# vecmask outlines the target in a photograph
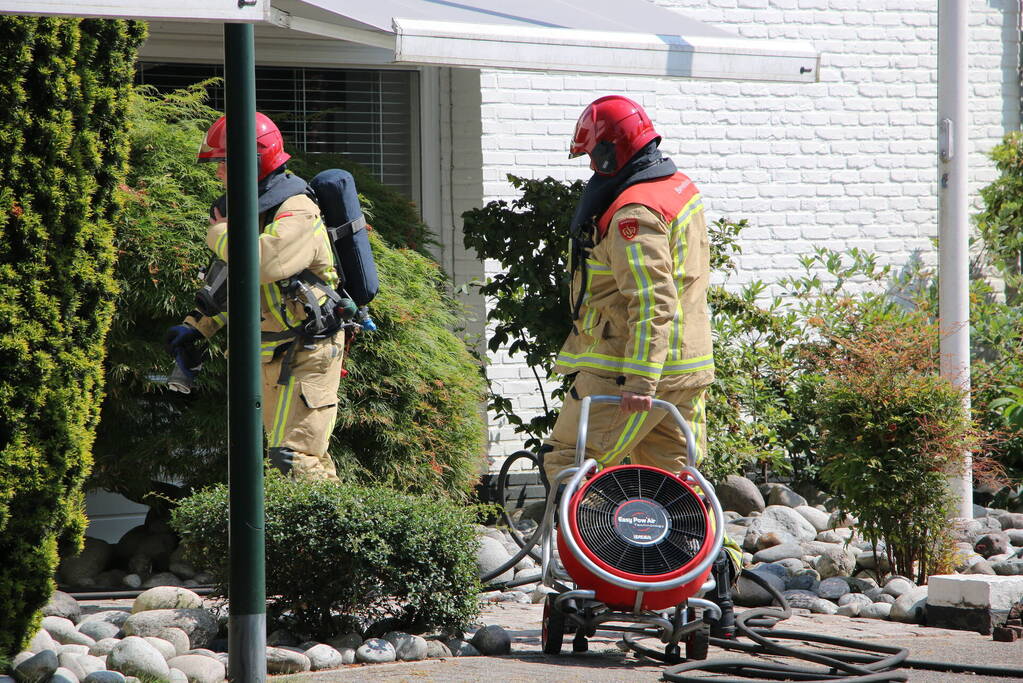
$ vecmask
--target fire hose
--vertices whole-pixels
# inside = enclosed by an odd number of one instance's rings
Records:
[[[753,608],[736,615],[736,639],[710,638],[710,644],[723,649],[745,652],[754,655],[772,655],[798,659],[817,664],[824,668],[810,668],[759,660],[692,660],[664,669],[662,680],[684,682],[710,680],[705,677],[691,675],[697,671],[716,674],[715,683],[757,683],[782,680],[803,681],[832,681],[840,683],[868,683],[909,680],[899,669],[915,669],[1023,679],[1023,669],[961,664],[937,661],[908,659],[909,651],[904,648],[812,633],[773,629],[777,624],[791,616],[791,609],[782,594],[758,574],[744,569],[741,575],[765,589],[779,606]],[[507,477],[513,465],[521,459],[528,460],[539,469],[538,457],[527,451],[520,451],[506,458],[498,475],[496,493],[501,505],[501,516],[519,550],[501,565],[480,577],[488,589],[497,590],[535,582],[540,577],[531,575],[505,582],[494,582],[495,578],[516,566],[525,556],[540,561],[535,549],[541,540],[543,526],[539,524],[527,540],[523,537],[504,505]],[[665,662],[665,653],[643,645],[628,633],[624,636],[623,647],[647,658]],[[847,651],[800,648],[780,644],[779,640],[793,640],[842,648]],[[570,590],[567,586],[556,584],[558,590]],[[740,642],[738,637],[744,637],[753,642]]]

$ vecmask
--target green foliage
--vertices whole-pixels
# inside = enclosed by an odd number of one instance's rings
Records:
[[[215,336],[195,391],[187,397],[167,390],[161,381],[172,366],[161,345],[164,331],[191,309],[200,283],[196,273],[212,258],[204,243],[209,205],[222,191],[210,165],[194,163],[196,144],[218,113],[204,105],[202,83],[192,88],[163,96],[142,89],[133,100],[132,170],[123,191],[127,211],[118,226],[120,294],[110,339],[108,400],[103,405],[93,483],[142,502],[158,481],[179,481],[186,489],[226,479],[226,334]],[[372,242],[381,280],[381,293],[371,306],[379,331],[357,336],[346,365],[351,374],[342,382],[338,423],[330,446],[343,476],[352,481],[382,483],[414,491],[441,491],[464,499],[476,481],[486,433],[477,407],[484,391],[477,364],[451,329],[457,327],[458,308],[444,292],[444,278],[436,264],[414,251],[389,247],[380,237],[416,238],[423,225],[403,222],[416,215],[411,205],[387,187],[366,180],[365,172],[334,157],[318,156],[315,162],[348,167],[361,182],[360,191],[374,208]],[[296,160],[295,167],[310,175],[326,167]]]
[[[985,247],[993,264],[998,268],[1006,282],[1006,297],[1010,305],[1020,304],[1021,270],[1023,263],[1023,132],[1014,131],[1005,136],[1002,143],[992,149],[990,155],[1000,173],[998,178],[980,191],[985,207],[977,216],[977,225]]]
[[[400,626],[418,632],[429,627],[459,628],[464,626],[478,614],[478,584],[475,556],[476,543],[472,510],[443,499],[403,495],[388,489],[340,486],[327,482],[295,483],[274,472],[266,479],[266,583],[269,619],[309,638],[326,639],[382,617],[398,617]],[[229,578],[228,527],[228,491],[220,484],[189,497],[173,512],[172,522],[196,564],[210,568],[225,595]]]
[[[486,318],[494,326],[487,344],[491,352],[507,346],[510,355],[524,354],[526,363],[532,368],[542,395],[544,390],[539,378],[549,376],[559,349],[570,331],[568,241],[572,214],[584,187],[580,180],[568,185],[550,178],[532,180],[509,175],[510,183],[523,194],[511,204],[502,199],[464,213],[464,245],[474,250],[479,258],[498,260],[503,271],[479,286],[479,291],[492,304]],[[489,407],[515,427],[516,433],[527,433],[526,447],[538,447],[557,419],[557,411],[550,409],[526,422],[516,415],[510,400],[496,393],[491,385]],[[552,399],[563,399],[567,386],[562,385],[552,392]]]
[[[215,338],[194,392],[187,396],[166,389],[162,379],[173,366],[162,345],[164,332],[194,306],[194,295],[199,285],[197,273],[211,261],[205,242],[209,205],[223,190],[210,164],[195,164],[196,143],[220,113],[206,106],[202,85],[163,96],[148,88],[138,88],[130,98],[131,150],[129,173],[120,191],[124,208],[116,227],[118,298],[108,343],[107,391],[98,428],[92,484],[143,502],[156,481],[182,479],[187,483],[205,483],[223,478],[226,466],[225,422],[226,418],[226,360],[223,353],[224,335]]]
[[[828,335],[829,343],[819,345],[813,362],[828,371],[815,394],[822,431],[818,449],[824,464],[820,474],[844,510],[857,516],[859,533],[872,542],[883,540],[893,572],[925,581],[940,548],[953,500],[948,494],[948,477],[962,471],[961,453],[978,445],[976,435],[964,411],[963,394],[937,372],[937,326],[916,315],[909,324],[867,323],[854,339]]]
[[[710,287],[708,294],[711,309],[715,364],[715,380],[707,395],[708,435],[708,456],[701,464],[702,472],[719,481],[729,474],[742,473],[756,466],[780,472],[788,470],[786,457],[787,443],[782,437],[782,427],[791,420],[788,403],[789,382],[793,376],[791,340],[799,333],[793,313],[781,310],[780,300],[774,298],[766,309],[758,303],[766,289],[761,282],[755,281],[734,291],[720,285]],[[734,256],[741,252],[737,240],[748,221],[731,222],[724,218],[708,226],[711,245],[711,265],[714,272],[728,274],[735,271]]]
[[[331,447],[341,477],[347,480],[386,485],[397,489],[423,493],[443,492],[457,499],[466,499],[484,467],[485,428],[480,409],[485,387],[477,363],[462,340],[451,331],[459,325],[458,306],[445,292],[445,277],[437,264],[411,250],[387,248],[378,236],[370,234],[381,281],[381,291],[371,304],[378,331],[357,335],[346,366],[350,373],[342,382],[337,423]]]
[[[128,149],[125,129],[127,97],[135,53],[145,34],[143,25],[134,22],[0,16],[0,128],[4,151],[0,164],[0,227],[4,246],[0,263],[0,513],[0,654],[16,653],[38,625],[38,612],[52,594],[58,546],[80,547],[84,525],[82,483],[90,468],[93,436],[103,393],[104,342],[110,322],[115,291],[112,219],[119,209],[114,193],[123,176]]]

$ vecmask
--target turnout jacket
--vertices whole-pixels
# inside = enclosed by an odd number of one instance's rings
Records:
[[[713,377],[713,355],[707,295],[709,276],[709,243],[700,193],[688,177],[678,172],[671,176],[632,185],[619,195],[597,222],[591,238],[595,244],[582,267],[576,267],[572,285],[572,302],[583,291],[582,303],[572,331],[561,350],[553,371],[564,375],[583,371],[616,379],[621,389],[644,395],[711,384]]]
[[[306,316],[300,303],[283,297],[281,283],[307,268],[335,289],[339,283],[331,245],[319,208],[311,198],[302,193],[286,199],[272,215],[261,216],[261,220],[269,221],[263,226],[259,239],[259,266],[262,334],[261,351],[262,363],[273,361],[276,349],[292,340],[275,335],[303,322]],[[222,260],[227,261],[228,224],[226,217],[210,226],[206,239],[207,246]],[[193,314],[186,318],[186,322],[197,328],[208,339],[227,321],[226,313],[210,318]]]

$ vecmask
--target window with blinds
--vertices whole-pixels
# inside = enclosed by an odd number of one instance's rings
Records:
[[[324,69],[256,66],[256,91],[257,109],[271,117],[281,129],[288,147],[314,153],[341,153],[367,167],[383,182],[401,192],[411,200],[418,200],[418,176],[415,132],[418,128],[418,73],[413,71],[353,69]],[[223,65],[140,62],[136,82],[156,87],[161,92],[181,88],[209,78],[223,76]],[[210,105],[220,110],[224,108],[223,86],[210,87]]]

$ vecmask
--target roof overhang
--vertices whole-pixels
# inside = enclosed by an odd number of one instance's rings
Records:
[[[811,82],[819,80],[819,55],[808,42],[746,39],[643,0],[464,0],[179,0],[172,3],[165,0],[0,0],[0,13],[47,14],[218,22],[246,22],[372,47],[385,52],[391,64],[450,66],[754,81]]]
[[[252,23],[269,22],[271,14],[271,0],[149,0],[0,0],[0,14],[51,15],[108,18],[166,19],[201,21]]]

